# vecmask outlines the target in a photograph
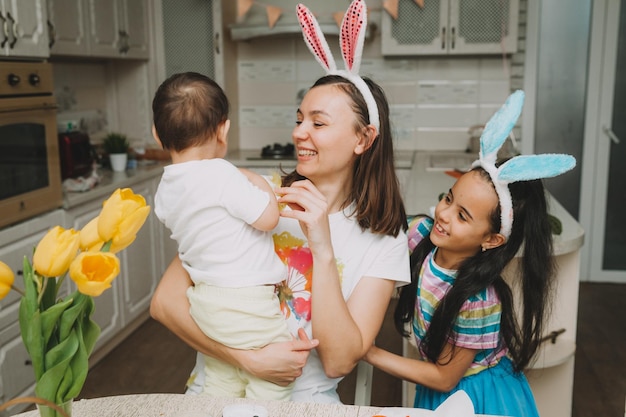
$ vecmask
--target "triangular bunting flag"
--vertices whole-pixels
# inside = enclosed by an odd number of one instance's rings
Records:
[[[238,19],[241,19],[247,13],[254,2],[254,0],[238,0],[237,6],[238,12]]]
[[[383,3],[383,7],[390,15],[394,20],[397,20],[398,16],[398,6],[399,0],[385,0]]]
[[[279,9],[281,8],[275,6],[267,5],[266,7],[266,11],[268,20],[269,28],[273,28],[277,21],[280,17],[282,14],[282,9]]]

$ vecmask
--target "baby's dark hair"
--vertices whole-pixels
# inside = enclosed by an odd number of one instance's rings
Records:
[[[479,251],[473,256],[464,260],[460,266],[454,284],[439,304],[431,320],[431,324],[420,347],[431,362],[437,362],[446,343],[453,337],[452,331],[463,302],[492,285],[501,301],[502,309],[500,328],[500,348],[507,347],[516,371],[522,371],[531,361],[539,346],[552,297],[555,266],[552,256],[552,237],[544,188],[541,180],[515,182],[509,185],[513,203],[514,221],[511,235],[506,243],[496,248],[483,252]],[[396,327],[401,334],[408,336],[404,325],[413,322],[419,273],[426,256],[435,247],[428,236],[420,242],[411,255],[411,284],[401,288],[394,318]],[[515,312],[516,305],[510,285],[502,276],[504,269],[516,256],[521,249],[523,254],[518,259],[518,276],[514,277],[512,282],[520,291],[521,298],[520,303],[521,311]],[[500,209],[499,205],[490,216],[492,231],[500,230]],[[475,168],[482,178],[491,183],[491,179],[483,168]]]
[[[210,78],[196,72],[185,72],[172,75],[161,84],[155,94],[152,104],[154,126],[164,149],[175,151],[179,152],[190,147],[199,145],[215,136],[220,124],[228,120],[229,106],[228,99],[220,86]]]

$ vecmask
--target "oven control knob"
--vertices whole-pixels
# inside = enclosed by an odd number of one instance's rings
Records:
[[[18,75],[11,73],[8,76],[8,81],[9,85],[14,86],[15,86],[21,82],[20,78]]]
[[[29,75],[29,83],[31,86],[35,86],[39,85],[40,81],[41,81],[39,75],[34,73],[33,73]]]

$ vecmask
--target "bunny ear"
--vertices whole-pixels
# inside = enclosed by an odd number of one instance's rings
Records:
[[[343,19],[341,27],[341,49],[346,70],[354,74],[358,74],[361,61],[362,52],[367,24],[367,12],[365,4],[363,0],[354,0],[350,5]]]
[[[498,180],[509,183],[519,181],[525,181],[543,178],[548,178],[557,176],[574,168],[576,164],[575,158],[569,155],[561,154],[543,154],[541,155],[523,155],[515,157],[503,164],[499,169]]]
[[[480,139],[480,148],[481,158],[495,162],[498,151],[506,139],[513,128],[522,110],[524,99],[524,93],[520,89],[511,94],[504,104],[491,118],[486,125]]]
[[[306,6],[298,3],[296,10],[298,18],[302,28],[303,35],[309,49],[323,68],[325,69],[327,73],[336,71],[336,65],[329,47],[316,19]]]

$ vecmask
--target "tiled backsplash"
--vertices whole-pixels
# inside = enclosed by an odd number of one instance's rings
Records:
[[[484,124],[502,104],[510,92],[510,62],[500,57],[412,57],[405,59],[384,59],[380,53],[380,36],[366,41],[360,74],[369,76],[384,88],[390,104],[392,126],[397,149],[436,150],[464,150],[468,143],[470,126]],[[304,92],[324,72],[299,36],[260,38],[238,44],[239,107],[240,149],[257,149],[269,143],[290,141],[297,105]],[[328,41],[339,68],[343,67],[338,46],[338,36],[329,36]]]

